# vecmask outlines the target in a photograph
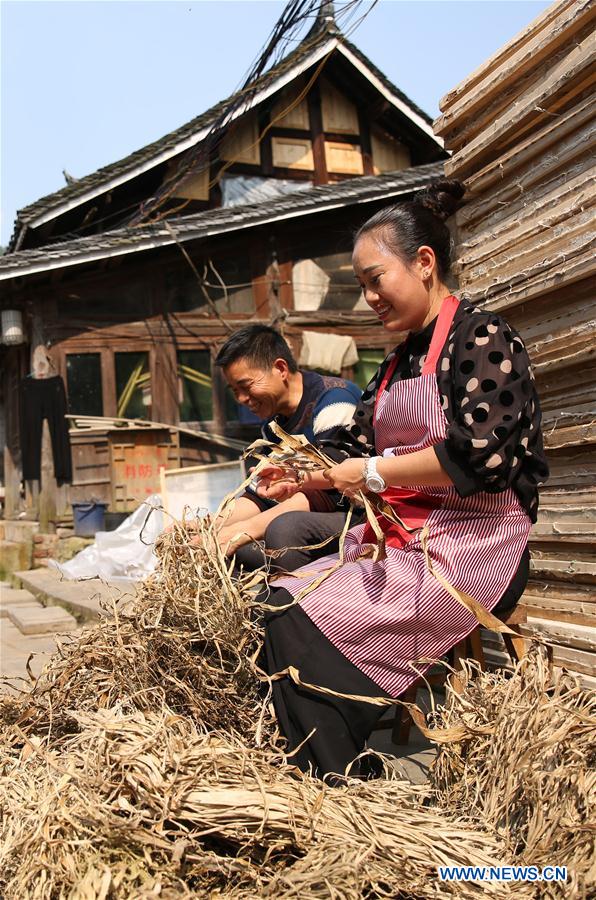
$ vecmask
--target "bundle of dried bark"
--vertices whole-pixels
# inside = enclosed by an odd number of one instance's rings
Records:
[[[182,526],[162,540],[160,570],[142,586],[135,605],[103,621],[57,654],[33,689],[21,697],[0,697],[0,895],[7,900],[120,900],[149,897],[294,898],[477,897],[477,884],[440,882],[435,868],[440,864],[487,866],[520,861],[536,864],[560,848],[570,869],[576,867],[578,883],[587,885],[586,853],[589,834],[584,813],[593,785],[587,768],[589,709],[575,686],[547,694],[544,672],[537,665],[518,670],[509,682],[484,673],[438,714],[436,738],[445,744],[436,775],[439,804],[430,788],[418,789],[393,778],[331,787],[298,772],[281,751],[271,710],[261,692],[255,659],[262,635],[250,612],[255,602],[250,580],[235,581],[208,525],[202,525],[203,547],[192,547]],[[533,747],[534,776],[506,774],[523,760],[521,751]],[[507,896],[511,888],[495,882],[482,884],[483,895]],[[531,897],[548,887],[515,884],[515,897]],[[500,778],[500,788],[488,791],[491,777]],[[515,705],[514,724],[502,711]],[[570,819],[560,823],[558,809]]]
[[[248,589],[263,576],[232,577],[231,566],[219,550],[209,521],[200,524],[204,547],[191,546],[186,528],[178,523],[170,533],[163,536],[157,549],[159,565],[155,573],[139,586],[135,602],[120,610],[114,602],[111,613],[75,641],[65,642],[22,702],[21,718],[30,733],[68,733],[78,728],[69,712],[109,708],[118,702],[128,710],[150,711],[164,707],[188,717],[208,730],[224,730],[254,742],[257,727],[264,728],[263,706],[253,660],[261,645],[261,632],[250,616],[254,596]]]
[[[255,602],[250,580],[234,580],[207,522],[200,525],[202,547],[191,547],[185,529],[178,526],[161,541],[159,571],[142,585],[134,605],[103,620],[77,640],[63,646],[29,693],[0,701],[0,895],[7,900],[68,898],[194,897],[376,897],[414,894],[420,897],[454,896],[454,888],[436,878],[437,863],[492,864],[499,858],[500,840],[422,805],[427,795],[398,780],[330,787],[298,772],[284,757],[277,742],[274,719],[261,690],[255,661],[262,635],[250,612]],[[462,896],[474,896],[473,888],[466,888]]]
[[[423,806],[425,792],[397,779],[332,788],[298,772],[269,751],[254,749],[228,735],[200,733],[188,718],[167,711],[126,713],[117,708],[73,716],[80,731],[60,742],[48,735],[2,753],[4,812],[0,858],[2,896],[8,900],[32,897],[123,898],[158,895],[209,897],[359,898],[364,897],[476,897],[475,888],[439,882],[436,871],[437,864],[496,865],[501,856],[502,841],[458,819]],[[493,883],[488,894],[498,896],[501,887]]]
[[[588,897],[596,892],[596,694],[582,688],[578,679],[548,664],[545,650],[535,646],[509,679],[504,673],[478,673],[474,663],[468,662],[463,692],[448,690],[448,703],[436,714],[436,726],[451,728],[464,724],[468,733],[464,741],[443,743],[431,775],[440,808],[474,817],[480,826],[500,835],[507,843],[506,858],[520,864],[542,866],[555,864],[568,866],[568,882],[564,885],[541,885],[540,896]]]

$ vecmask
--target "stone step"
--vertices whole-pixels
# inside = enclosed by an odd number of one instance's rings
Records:
[[[7,617],[9,608],[16,606],[31,605],[35,603],[35,597],[29,591],[21,589],[16,589],[5,583],[0,583],[0,618]]]
[[[0,543],[0,579],[7,580],[16,572],[30,567],[32,563],[32,543],[26,542],[16,542],[3,539]]]
[[[53,633],[76,630],[77,626],[76,619],[62,608],[55,606],[44,607],[39,604],[35,603],[27,606],[19,606],[10,608],[8,612],[9,618],[24,635]]]
[[[133,600],[135,595],[135,586],[128,583],[114,581],[105,583],[99,579],[91,579],[67,581],[54,569],[37,569],[17,573],[20,586],[28,590],[45,605],[60,605],[82,622],[95,620],[104,615],[110,615],[115,602],[121,611],[125,604]]]
[[[34,535],[39,532],[39,524],[37,521],[19,520],[13,520],[7,519],[3,521],[4,539],[13,542],[26,542],[31,543]]]

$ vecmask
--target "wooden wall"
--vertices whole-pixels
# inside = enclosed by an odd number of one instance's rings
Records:
[[[544,635],[552,647],[554,662],[568,667],[596,686],[596,564],[594,555],[596,530],[596,362],[594,333],[595,285],[594,174],[595,54],[594,5],[588,0],[562,0],[549,8],[521,33],[442,99],[435,129],[453,155],[445,164],[446,174],[466,182],[468,202],[457,215],[458,238],[457,267],[462,293],[484,307],[504,315],[525,338],[533,364],[544,413],[543,425],[552,476],[542,491],[540,517],[531,537],[532,576],[523,600],[529,615],[528,632]]]
[[[154,422],[195,427],[251,442],[256,428],[241,424],[226,401],[224,380],[219,368],[211,367],[213,419],[180,423],[180,390],[177,360],[178,351],[200,350],[213,358],[228,335],[248,322],[277,322],[298,356],[303,329],[351,335],[365,351],[389,351],[391,343],[374,316],[359,303],[360,292],[353,277],[350,260],[351,237],[356,226],[378,209],[382,202],[320,215],[306,222],[293,219],[241,234],[203,241],[185,248],[200,275],[210,259],[230,287],[224,296],[211,269],[207,272],[208,292],[214,303],[210,306],[187,260],[176,246],[128,260],[117,259],[98,265],[71,269],[10,285],[29,322],[36,316],[42,330],[41,338],[58,372],[68,385],[67,368],[70,354],[96,354],[100,355],[103,416],[117,416],[115,354],[132,351],[147,353],[151,390],[149,417]],[[121,491],[116,492],[112,458],[107,434],[82,434],[73,439],[74,484],[54,498],[58,520],[68,514],[70,503],[94,497],[110,501],[110,509],[123,509]],[[293,284],[293,265],[306,260],[328,280],[328,287],[308,309],[296,308]],[[11,451],[4,456],[11,484],[10,516],[23,509],[18,497],[19,467],[18,424],[6,411]],[[197,448],[184,438],[180,450],[180,465],[229,460],[230,451],[203,443]],[[22,347],[23,372],[10,365],[15,379],[28,370],[28,348]],[[99,414],[96,410],[71,409],[77,415]],[[5,397],[9,384],[7,368],[4,375]]]

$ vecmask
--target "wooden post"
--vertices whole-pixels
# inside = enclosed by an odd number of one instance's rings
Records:
[[[55,529],[55,523],[57,511],[57,501],[58,487],[54,472],[53,455],[48,422],[44,419],[42,433],[41,466],[41,483],[38,495],[38,518],[41,533],[53,533]]]
[[[363,164],[363,169],[364,175],[374,175],[374,163],[372,155],[372,147],[369,121],[359,108],[358,112],[359,126]]]
[[[5,519],[10,519],[15,518],[20,510],[20,491],[21,473],[19,467],[16,465],[13,454],[9,446],[5,446],[4,451],[4,470],[5,492],[4,515]]]
[[[271,135],[268,132],[260,142],[261,160],[261,168],[262,174],[266,177],[273,177],[274,171],[272,153]],[[270,116],[269,112],[265,112],[259,115],[258,125],[259,135],[263,134],[270,121]]]
[[[265,253],[263,251],[262,241],[257,241],[253,240],[250,250],[251,268],[251,277],[255,307],[255,311],[257,318],[267,318],[269,313],[269,306],[268,285],[266,271],[267,266]]]
[[[324,134],[322,122],[321,103],[319,83],[315,83],[310,91],[308,95],[308,104],[311,129],[311,136],[313,149],[314,171],[314,184],[326,184],[329,180],[326,163]]]
[[[115,417],[117,412],[115,374],[115,369],[114,350],[105,348],[101,350],[101,367],[102,387],[103,415],[109,417]]]
[[[224,433],[226,424],[225,395],[226,385],[221,368],[214,365],[214,358],[216,354],[216,348],[212,345],[211,350],[212,393],[213,405],[213,420],[218,431]]]

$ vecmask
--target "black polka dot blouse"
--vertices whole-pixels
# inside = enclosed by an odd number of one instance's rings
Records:
[[[461,496],[468,496],[479,491],[500,492],[511,486],[531,519],[535,522],[538,505],[538,487],[549,475],[542,441],[540,408],[528,355],[521,337],[500,317],[462,301],[456,313],[450,334],[439,357],[436,370],[437,382],[448,427],[446,439],[434,447],[437,456]],[[420,376],[437,319],[423,330],[409,335],[405,342],[388,356],[363,393],[351,424],[336,431],[332,439],[322,442],[325,453],[338,461],[350,457],[375,455],[372,417],[376,392],[396,351],[401,351],[399,363],[387,389],[396,381]]]

